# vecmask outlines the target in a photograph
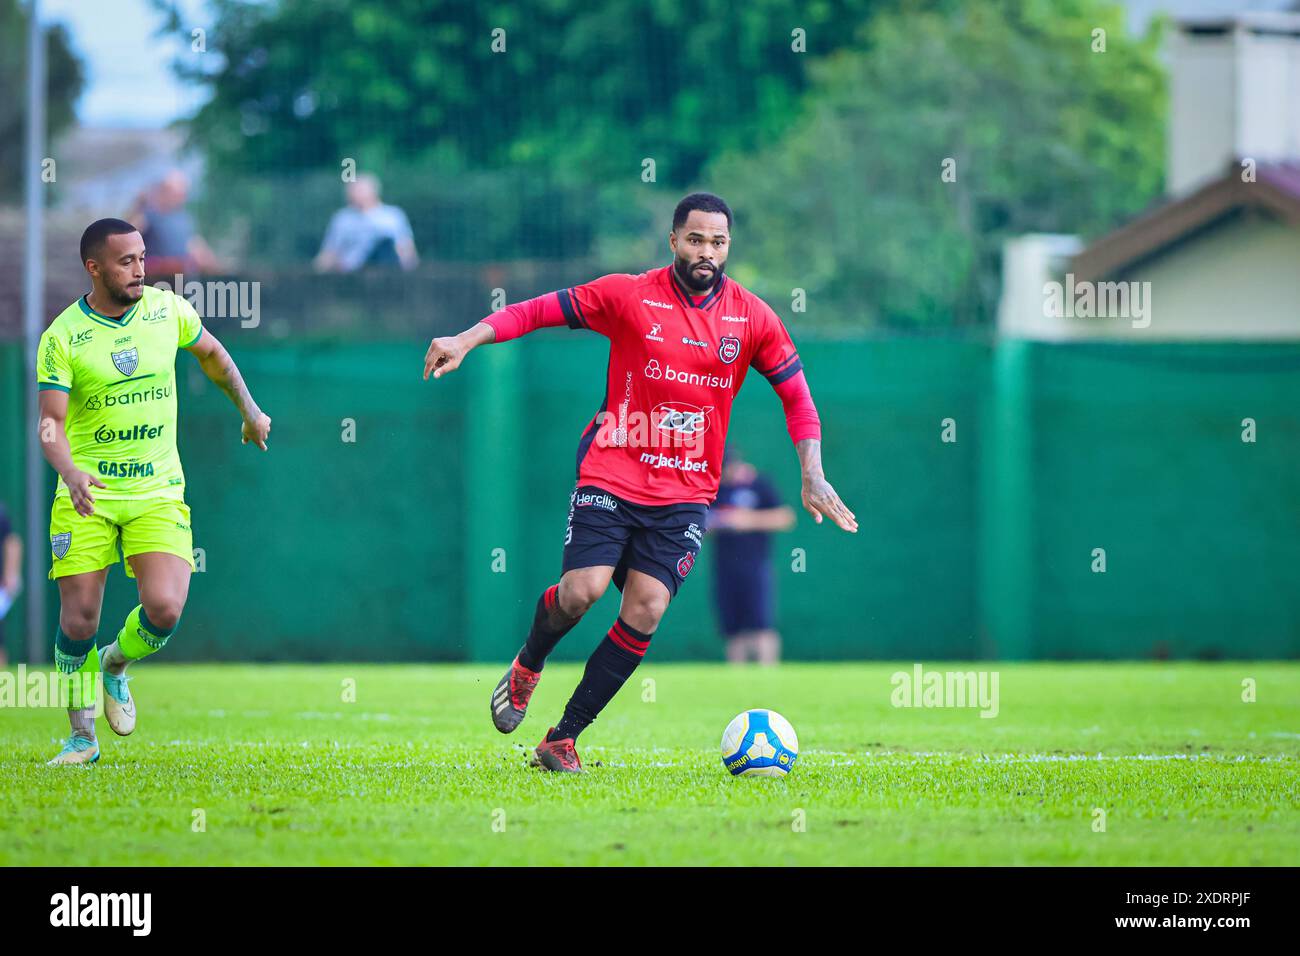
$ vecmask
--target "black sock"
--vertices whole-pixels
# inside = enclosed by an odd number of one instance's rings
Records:
[[[549,740],[575,738],[593,721],[628,679],[644,657],[651,635],[640,632],[629,626],[620,617],[589,658],[582,679],[566,707],[563,716],[553,732],[547,736]]]
[[[558,585],[553,585],[544,592],[538,601],[532,626],[525,644],[518,654],[520,665],[538,673],[543,669],[546,659],[562,637],[578,623],[579,618],[569,619],[558,605]]]

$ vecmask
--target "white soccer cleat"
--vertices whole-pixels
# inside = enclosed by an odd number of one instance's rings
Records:
[[[47,762],[47,766],[72,765],[88,765],[98,760],[100,755],[100,749],[97,741],[89,740],[74,734],[70,736],[57,756]]]
[[[106,670],[103,672],[104,698],[104,715],[113,731],[120,736],[126,736],[132,733],[136,724],[136,711],[135,702],[129,691],[127,684],[129,679],[124,672],[119,676],[114,676]]]

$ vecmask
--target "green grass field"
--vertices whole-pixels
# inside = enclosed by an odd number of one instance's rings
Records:
[[[647,663],[578,744],[587,774],[564,778],[527,768],[526,756],[563,707],[581,668],[557,663],[548,668],[525,724],[509,738],[491,728],[487,700],[501,668],[474,666],[192,666],[145,663],[134,669],[141,724],[132,738],[118,739],[99,721],[103,758],[91,768],[46,768],[67,725],[61,710],[0,709],[0,865],[634,864],[873,864],[1292,865],[1300,862],[1300,666],[1292,663],[988,665],[1000,672],[999,714],[988,720],[971,709],[894,708],[890,675],[910,664],[785,665],[773,670]],[[753,705],[775,708],[791,720],[800,735],[801,757],[786,779],[731,778],[721,765],[718,742],[729,718]],[[1242,702],[1243,679],[1256,681],[1257,703]],[[347,681],[355,681],[355,702],[342,701]],[[1094,831],[1097,807],[1105,812],[1105,832]]]

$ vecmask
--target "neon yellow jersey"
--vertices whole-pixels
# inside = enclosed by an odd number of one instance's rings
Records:
[[[184,500],[184,476],[176,445],[177,410],[175,371],[176,350],[192,346],[202,336],[202,323],[192,304],[171,292],[145,286],[142,297],[120,318],[111,318],[91,310],[84,296],[61,313],[41,337],[37,359],[39,390],[58,389],[69,394],[66,429],[75,466],[99,478],[107,487],[91,491],[96,498],[115,499],[163,498]],[[55,497],[70,494],[60,477]]]

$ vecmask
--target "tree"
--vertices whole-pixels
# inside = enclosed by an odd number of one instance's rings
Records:
[[[841,47],[882,0],[819,0],[801,9],[781,0],[752,0],[720,15],[692,3],[609,0],[597,4],[568,0],[496,5],[466,0],[212,0],[215,22],[205,38],[211,54],[188,56],[176,64],[182,74],[211,88],[213,96],[189,125],[192,137],[219,170],[336,168],[342,157],[362,157],[372,165],[450,153],[469,168],[536,165],[563,172],[571,183],[639,175],[642,158],[656,158],[658,180],[685,185],[717,149],[753,147],[780,133],[805,87],[810,59]],[[188,37],[190,29],[170,0],[154,0],[171,14],[171,28]],[[807,52],[797,52],[794,31],[802,29]]]
[[[1098,234],[1144,206],[1161,192],[1167,88],[1157,56],[1158,26],[1138,39],[1125,34],[1122,9],[1087,0],[960,0],[881,14],[865,30],[862,50],[843,51],[818,63],[800,115],[777,145],[754,153],[733,152],[711,164],[705,181],[725,186],[740,220],[737,275],[782,300],[796,287],[806,290],[809,325],[976,325],[990,322],[997,307],[1002,243],[1009,237],[1035,231]],[[1095,52],[1097,28],[1105,31],[1105,52]]]
[[[8,94],[0,99],[0,170],[21,170],[24,164],[26,111],[28,14],[17,0],[0,0],[0,87]],[[74,107],[83,87],[82,67],[72,51],[67,34],[60,24],[48,29],[46,52],[47,89],[46,115],[49,142],[75,119]],[[0,175],[0,202],[15,202],[22,196],[24,177],[20,175]]]

